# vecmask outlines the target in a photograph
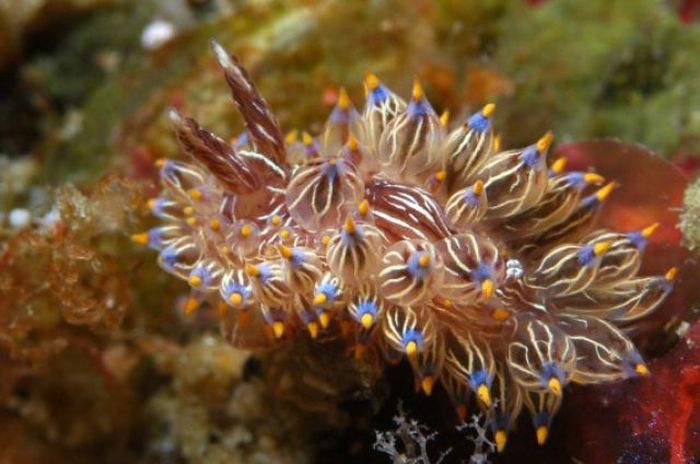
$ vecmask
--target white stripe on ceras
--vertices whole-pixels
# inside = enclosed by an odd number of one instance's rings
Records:
[[[536,335],[533,327],[533,323],[531,321],[527,323],[527,332],[529,336],[530,345],[534,348],[534,351],[541,366],[546,363],[546,359],[544,355],[540,346],[540,341]],[[549,350],[549,344],[546,340],[541,340],[543,341]],[[532,368],[531,362],[528,362],[529,367]]]
[[[645,294],[645,288],[640,289],[634,286],[625,291],[618,286],[614,286],[602,291],[602,296],[616,295],[622,295],[627,297],[624,299],[610,302],[591,294],[591,290],[585,291],[580,293],[589,302],[563,304],[558,307],[563,311],[589,316],[604,317],[612,318],[618,320],[615,314],[621,312],[625,313],[632,312],[634,308],[638,307]],[[656,305],[664,299],[661,298],[654,304]],[[643,279],[636,279],[637,281],[644,280],[648,280],[648,277]],[[590,301],[591,305],[587,305]]]
[[[458,239],[453,238],[446,241],[447,250],[453,262],[463,274],[465,274],[468,279],[473,269],[468,266],[465,262],[461,260],[458,254],[462,250],[461,243]],[[466,277],[458,272],[453,272],[450,267],[445,267],[445,271],[453,275],[458,279],[462,279]],[[463,287],[463,285],[456,284],[455,287],[459,288]],[[460,249],[458,250],[455,249],[455,246]]]
[[[320,171],[322,164],[312,169],[306,171],[299,174],[294,180],[295,184],[303,180],[306,184],[303,189],[288,208],[291,210],[297,207],[303,201],[310,201],[306,198],[310,190],[311,193],[310,205],[315,215],[319,218],[323,217],[332,206],[330,201],[332,197],[333,184],[329,182],[328,197],[320,212],[317,206],[317,196],[322,182],[327,181],[325,174]],[[309,177],[313,180],[308,181]]]
[[[442,217],[436,218],[436,215],[440,215],[441,211],[432,211],[426,207],[431,204],[431,197],[425,192],[417,189],[412,192],[417,193],[423,201],[419,202],[416,197],[403,191],[393,192],[385,196],[385,201],[395,209],[399,209],[405,212],[417,222],[421,222],[420,217],[428,224],[434,224],[436,229],[440,232],[447,233],[448,231],[444,230],[444,224],[439,223],[436,219],[442,220]],[[415,230],[411,227],[407,226],[411,230]]]
[[[570,187],[569,183],[562,180],[559,182],[548,182],[548,190],[542,200],[536,205],[531,208],[524,211],[515,219],[516,223],[512,225],[505,224],[506,229],[513,230],[523,237],[529,237],[544,232],[544,231],[565,221],[567,217],[572,214],[581,195],[579,190]],[[538,216],[543,211],[545,211],[546,215]]]
[[[187,191],[191,188],[207,184],[205,175],[197,166],[187,163],[167,160],[165,166],[159,170],[159,176],[166,191],[168,191],[182,198],[189,198]]]
[[[541,274],[546,276],[550,276],[557,273],[563,266],[567,260],[571,259],[572,256],[577,259],[577,256],[582,247],[580,245],[566,244],[555,248],[542,258],[538,267],[535,271],[535,274]],[[551,264],[547,262],[551,260],[558,254],[562,256]]]
[[[267,140],[274,143],[276,141],[267,131],[261,124],[257,123],[256,122],[256,126],[259,131],[264,135]],[[254,105],[258,111],[258,112],[263,114],[268,115],[268,113],[258,106],[256,101]]]
[[[328,246],[329,252],[327,259],[330,266],[336,268],[338,273],[342,273],[346,268],[348,257],[350,257],[352,269],[356,278],[360,278],[360,273],[362,266],[368,265],[368,257],[371,252],[368,241],[365,236],[361,241],[355,236],[355,246],[349,246],[343,243],[342,232],[334,235],[333,242]],[[371,232],[366,229],[364,231],[366,234]]]
[[[592,224],[592,219],[599,208],[588,206],[579,206],[570,216],[563,221],[551,227],[539,235],[538,239],[547,243],[555,243],[562,240],[562,238],[566,237],[573,232],[574,237],[568,237],[575,238],[577,228],[584,230]],[[585,208],[582,214],[580,210]]]
[[[408,332],[408,331],[417,327],[417,316],[411,308],[405,307],[392,306],[389,310],[386,317],[387,325],[387,330],[384,331],[386,336],[391,343],[393,343],[395,349],[401,351],[405,348],[402,343],[403,335]]]
[[[286,175],[284,170],[276,163],[266,156],[256,152],[250,151],[241,151],[237,153],[237,154],[243,157],[255,160],[265,164],[265,166],[279,176],[282,180],[286,180]],[[274,139],[270,139],[270,140],[274,142]]]
[[[377,105],[366,107],[363,113],[362,118],[367,128],[367,133],[370,139],[368,142],[373,152],[376,152],[382,135],[388,123],[400,113],[405,107],[405,103],[403,103],[387,89],[388,97]]]
[[[497,171],[497,174],[490,177],[486,180],[484,187],[488,194],[491,186],[513,176],[514,180],[510,185],[508,191],[509,195],[504,198],[504,194],[501,194],[501,203],[493,203],[491,195],[489,198],[488,210],[491,212],[505,210],[510,212],[510,214],[519,212],[525,209],[523,206],[529,199],[528,191],[531,186],[530,178],[536,174],[536,170],[527,167],[521,155],[521,151],[514,151],[498,155],[488,162],[481,168],[481,172],[490,171]],[[520,159],[508,169],[500,169],[499,165],[507,162],[507,159],[517,155]],[[521,187],[524,183],[525,190],[516,196],[512,193]],[[518,171],[525,169],[526,175],[516,175]]]
[[[533,371],[529,363],[530,356],[528,347],[520,342],[512,342],[508,349],[508,361],[509,369],[517,371],[524,375],[525,379],[519,377],[516,381],[526,388],[532,389],[540,387],[539,374],[535,371]],[[528,365],[523,365],[514,361],[511,351],[513,351],[513,347],[522,350],[523,354],[522,358]]]
[[[486,131],[480,132],[468,129],[461,141],[453,151],[448,154],[448,161],[453,167],[459,160],[461,165],[464,160],[463,166],[459,166],[459,172],[465,180],[473,174],[475,170],[479,168],[491,150],[488,148],[482,152],[487,139]],[[467,149],[475,137],[480,137],[473,151],[469,152]],[[457,128],[452,132],[451,137],[457,137],[461,128]],[[452,144],[452,140],[448,138],[446,145]]]
[[[587,288],[595,278],[596,273],[596,269],[592,268],[587,265],[578,262],[578,255],[583,246],[578,245],[564,245],[556,248],[542,259],[540,266],[534,273],[542,275],[547,280],[545,285],[550,288],[555,286],[564,287],[562,291],[557,291],[557,294],[564,295]],[[575,266],[576,272],[570,276],[562,276],[557,278],[562,269],[568,267]],[[544,267],[548,258],[558,253],[562,253],[561,258],[548,267]],[[552,282],[551,279],[558,279]],[[587,279],[583,279],[588,274]]]

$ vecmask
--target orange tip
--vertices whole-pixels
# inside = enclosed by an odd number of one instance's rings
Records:
[[[339,88],[339,94],[337,102],[337,106],[342,109],[348,109],[351,105],[352,104],[350,99],[344,87]]]
[[[325,304],[327,302],[327,298],[326,294],[322,293],[321,293],[314,295],[313,304],[315,306],[317,306]]]
[[[323,329],[327,329],[330,324],[330,315],[326,310],[317,316],[319,317],[319,321]]]
[[[421,255],[418,260],[419,265],[424,268],[429,266],[431,262],[431,255],[426,253],[426,254]]]
[[[424,92],[422,86],[418,77],[414,78],[414,79],[412,91],[412,100],[415,101],[419,101],[423,99],[424,97]]]
[[[488,118],[491,117],[494,112],[497,106],[493,103],[488,103],[483,107],[482,112],[481,110],[483,116]]]
[[[287,145],[291,145],[297,142],[298,140],[298,130],[295,129],[290,131],[285,135],[285,142]]]
[[[348,233],[350,234],[354,234],[356,230],[356,224],[352,216],[348,216],[346,219],[344,226],[344,230]]]
[[[280,255],[286,259],[290,259],[292,256],[292,249],[284,245],[280,244],[278,247],[278,249],[280,253]]]
[[[584,174],[584,182],[588,184],[594,184],[601,183],[605,181],[605,178],[597,173],[590,172]]]
[[[313,145],[313,138],[308,132],[304,131],[302,135],[302,142],[305,146],[309,146]]]
[[[234,292],[229,297],[229,302],[234,306],[240,305],[242,303],[243,299],[242,295],[240,293]]]
[[[197,299],[193,297],[189,297],[186,302],[184,306],[184,313],[188,316],[192,314],[198,309],[199,305],[199,303]]]
[[[272,325],[272,327],[275,338],[279,339],[283,336],[285,329],[285,327],[284,323],[279,321],[275,321]]]
[[[356,137],[352,134],[349,134],[348,139],[346,143],[347,147],[352,151],[354,151],[358,150],[359,146],[359,142]]]
[[[449,110],[444,110],[439,119],[442,127],[446,127],[447,126],[449,122],[449,118],[450,114]]]
[[[423,391],[426,396],[430,396],[432,392],[434,385],[434,380],[432,376],[428,375],[423,377],[421,381],[421,386]]]
[[[604,201],[617,186],[617,183],[613,181],[607,184],[603,187],[598,190],[595,194],[596,198],[600,201]]]
[[[250,264],[246,264],[245,267],[246,274],[252,277],[257,277],[260,275],[260,271],[258,267],[254,265]]]
[[[503,308],[498,307],[494,309],[491,314],[492,319],[496,320],[497,321],[503,321],[507,320],[510,316],[510,312]]]
[[[196,188],[193,188],[188,191],[188,195],[193,199],[196,201],[201,201],[203,197],[202,191]]]
[[[148,244],[149,240],[149,234],[146,232],[143,233],[135,234],[131,236],[131,240],[136,243],[141,245],[145,245]]]
[[[548,387],[549,389],[553,394],[557,396],[561,396],[562,394],[562,387],[561,383],[558,378],[554,377],[551,377],[548,383]]]
[[[554,174],[558,174],[562,173],[565,169],[568,161],[565,157],[561,157],[557,159],[556,159],[551,166],[551,169]]]
[[[493,139],[492,148],[493,152],[500,152],[501,147],[502,143],[502,137],[500,134],[496,134]]]
[[[507,433],[503,430],[497,430],[494,435],[494,437],[496,444],[497,452],[502,453],[505,448],[507,440]]]
[[[365,199],[360,202],[358,209],[358,213],[359,212],[361,216],[366,216],[369,212],[369,207],[370,209],[369,203],[367,199]]]
[[[491,398],[489,389],[487,385],[483,384],[482,384],[478,386],[477,391],[477,396],[482,403],[487,407],[491,405]]]
[[[307,324],[307,328],[312,339],[316,339],[318,335],[319,330],[319,326],[317,322],[313,321]]]
[[[369,330],[372,326],[374,322],[374,318],[372,314],[368,313],[366,313],[361,316],[361,325],[366,329],[364,330]]]
[[[414,356],[417,354],[418,348],[417,343],[414,341],[410,341],[405,345],[405,350],[406,354],[410,357]]]
[[[640,363],[638,363],[635,367],[635,372],[640,375],[643,376],[648,376],[650,373],[648,369],[644,364]]]
[[[641,235],[645,238],[649,238],[658,228],[661,225],[657,222],[645,228],[641,231]]]
[[[672,267],[666,272],[665,276],[664,276],[666,280],[671,281],[675,280],[677,276],[678,272],[678,268],[676,267]]]
[[[251,235],[253,231],[252,227],[248,224],[244,224],[240,229],[240,234],[243,238],[247,238]]]
[[[537,141],[536,146],[538,151],[541,152],[545,152],[550,146],[552,142],[554,137],[552,132],[550,131],[549,131],[545,134]]]
[[[366,86],[369,91],[375,90],[380,84],[380,82],[376,75],[370,72],[366,72],[364,82]]]
[[[538,426],[536,433],[537,441],[539,445],[544,445],[547,439],[548,435],[548,428],[545,426],[540,426],[539,428]]]
[[[482,296],[486,299],[490,299],[493,295],[495,287],[494,284],[493,280],[489,279],[485,279],[481,284],[481,290]]]

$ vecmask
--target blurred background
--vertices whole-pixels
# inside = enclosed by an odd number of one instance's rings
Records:
[[[373,419],[389,389],[376,375],[342,363],[303,383],[279,365],[299,367],[291,372],[313,372],[313,365],[324,365],[303,346],[260,359],[234,349],[221,340],[209,315],[187,320],[176,310],[186,289],[157,269],[150,254],[129,244],[129,235],[147,226],[145,199],[155,191],[155,159],[180,156],[163,110],[174,106],[224,137],[234,138],[243,128],[207,42],[214,38],[241,59],[286,130],[301,129],[317,133],[344,85],[357,107],[363,102],[362,74],[371,70],[398,93],[407,95],[414,76],[419,76],[433,105],[459,119],[492,101],[497,104],[495,120],[505,147],[524,146],[552,129],[558,144],[607,136],[647,147],[691,177],[700,162],[700,1],[694,0],[285,0],[0,0],[0,404],[0,462],[173,462],[390,462],[382,457],[370,458]],[[348,405],[362,404],[369,413],[349,418]]]

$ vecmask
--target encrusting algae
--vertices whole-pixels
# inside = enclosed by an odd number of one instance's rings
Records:
[[[436,114],[417,79],[408,103],[369,73],[365,77],[366,104],[359,112],[343,90],[320,136],[290,132],[285,138],[272,113],[240,63],[215,42],[212,46],[248,130],[229,143],[172,109],[169,114],[181,148],[195,163],[159,160],[162,193],[147,204],[163,224],[132,238],[158,251],[162,269],[189,282],[192,289],[184,310],[191,315],[205,302],[219,311],[225,336],[234,346],[262,350],[294,337],[307,336],[319,342],[342,339],[356,358],[382,359],[393,364],[407,357],[421,390],[429,396],[438,382],[447,390],[462,420],[472,400],[485,412],[499,452],[506,446],[507,436],[523,406],[531,413],[538,443],[544,444],[567,385],[610,382],[650,374],[644,361],[626,333],[633,323],[651,313],[673,289],[676,268],[657,276],[638,276],[645,246],[659,224],[635,231],[596,229],[597,216],[618,185],[593,172],[565,171],[565,160],[546,160],[554,136],[548,132],[526,148],[502,151],[491,121],[496,106],[489,104],[463,122],[451,123],[447,114]]]

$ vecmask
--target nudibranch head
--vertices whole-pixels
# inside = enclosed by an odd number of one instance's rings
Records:
[[[465,120],[449,122],[447,112],[438,117],[417,79],[407,103],[370,73],[365,76],[366,103],[357,111],[344,89],[318,138],[295,130],[284,136],[270,109],[239,62],[216,43],[212,46],[247,129],[233,144],[200,127],[194,119],[169,113],[179,144],[193,162],[159,161],[162,193],[147,205],[164,224],[132,239],[158,251],[161,268],[190,283],[191,291],[185,310],[192,313],[204,302],[237,315],[238,325],[228,338],[232,343],[251,348],[268,347],[303,333],[320,342],[328,332],[345,340],[361,356],[371,353],[391,363],[406,357],[416,377],[416,384],[428,396],[440,382],[463,415],[470,400],[486,412],[497,448],[500,452],[523,405],[531,413],[538,443],[543,444],[569,383],[601,383],[650,374],[643,359],[626,334],[631,324],[653,312],[673,290],[676,268],[661,276],[638,276],[644,251],[658,224],[620,232],[595,227],[600,211],[617,185],[594,172],[567,172],[565,159],[546,160],[554,135],[547,133],[525,148],[502,151],[493,129],[494,104],[488,104]]]

